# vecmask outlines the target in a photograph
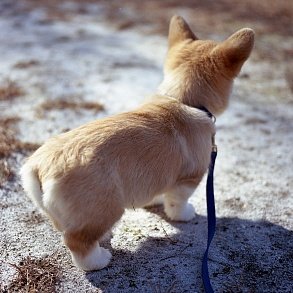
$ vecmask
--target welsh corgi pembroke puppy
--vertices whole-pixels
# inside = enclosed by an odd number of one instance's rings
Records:
[[[21,170],[23,186],[30,199],[51,219],[55,227],[61,232],[65,245],[69,248],[74,263],[85,271],[102,269],[109,264],[111,253],[98,244],[101,239],[121,217],[125,209],[144,207],[164,193],[164,209],[167,216],[173,221],[190,221],[195,215],[195,209],[187,200],[198,185],[209,166],[212,143],[211,138],[215,132],[214,124],[209,114],[218,115],[226,109],[233,81],[252,51],[254,40],[254,31],[248,28],[241,29],[224,41],[199,40],[182,17],[174,15],[170,23],[168,41],[169,46],[164,68],[164,78],[156,94],[135,110],[95,121],[54,137],[50,139],[30,156]]]

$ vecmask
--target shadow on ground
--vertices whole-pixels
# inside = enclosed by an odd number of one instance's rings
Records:
[[[275,288],[276,292],[292,292],[292,269],[291,262],[293,258],[293,232],[266,221],[252,221],[235,218],[219,218],[217,224],[217,232],[210,251],[209,262],[211,281],[216,292],[271,292],[271,288]],[[109,267],[101,271],[87,273],[86,277],[92,285],[103,290],[103,292],[110,292],[108,288],[115,286],[116,292],[203,292],[201,277],[201,259],[205,249],[206,241],[206,217],[198,216],[189,224],[179,223],[172,224],[179,230],[177,234],[160,238],[148,237],[135,252],[112,250],[113,258]],[[169,251],[169,256],[165,257],[165,250]],[[161,210],[156,209],[154,212],[161,214]],[[191,235],[190,224],[194,230]]]

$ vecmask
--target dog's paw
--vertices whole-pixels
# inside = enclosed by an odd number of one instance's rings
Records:
[[[98,256],[95,261],[95,265],[94,263],[95,268],[93,269],[98,270],[104,268],[108,265],[110,261],[112,256],[109,250],[104,248],[100,247],[100,251]]]
[[[84,256],[80,256],[72,252],[72,258],[74,263],[80,268],[85,271],[89,271],[98,270],[105,268],[109,263],[112,255],[111,254],[108,249],[101,247],[97,244],[97,246],[86,255]]]
[[[180,218],[179,220],[183,221],[187,221],[185,222],[192,220],[195,216],[195,209],[192,204],[188,203],[184,206],[184,208],[181,213]]]
[[[168,217],[172,220],[176,221],[180,221],[187,222],[191,220],[195,217],[195,210],[192,204],[188,203],[185,203],[187,204],[180,208],[179,208],[176,206],[171,206],[173,205],[167,206],[165,207],[165,211]]]

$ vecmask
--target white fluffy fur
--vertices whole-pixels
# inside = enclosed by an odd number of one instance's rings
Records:
[[[100,247],[98,242],[97,242],[93,249],[86,255],[85,256],[81,256],[75,252],[71,251],[72,259],[73,261],[77,266],[85,271],[99,270],[105,267],[109,264],[111,257],[112,256],[108,249],[107,249]]]
[[[189,197],[190,197],[194,190],[195,189],[184,185],[175,188],[167,193],[165,196],[164,208],[165,212],[167,215],[171,220],[182,221],[190,221],[195,215],[195,210],[193,206],[189,203],[187,202]]]
[[[21,181],[22,179],[22,185],[26,193],[36,206],[37,206],[42,209],[44,209],[44,208],[42,200],[42,192],[40,187],[40,183],[35,171],[32,169],[30,165],[24,164],[26,165],[23,165],[20,171]]]

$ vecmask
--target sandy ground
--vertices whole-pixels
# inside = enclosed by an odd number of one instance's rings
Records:
[[[287,19],[292,19],[292,7],[281,0],[278,7],[270,1],[263,1],[260,7],[241,4],[232,6],[232,1],[218,0],[218,6],[202,4],[206,1],[182,1],[181,6],[174,1],[125,2],[123,6],[114,1],[59,2],[55,1],[9,1],[1,0],[0,5],[0,205],[1,210],[0,267],[0,292],[33,292],[34,287],[41,292],[203,292],[200,269],[207,238],[207,228],[205,198],[205,178],[190,200],[197,212],[196,218],[187,224],[170,222],[165,216],[161,207],[127,211],[115,229],[113,239],[103,245],[111,249],[113,256],[111,264],[101,271],[84,273],[72,265],[69,254],[60,241],[60,236],[25,196],[19,181],[18,169],[27,155],[50,136],[73,128],[86,122],[134,108],[147,96],[155,92],[162,77],[162,66],[166,49],[166,35],[169,17],[175,13],[185,16],[200,37],[222,40],[238,28],[249,26],[256,30],[256,49],[236,81],[228,111],[217,119],[217,142],[219,150],[215,173],[215,189],[217,216],[217,232],[210,251],[209,264],[212,283],[216,292],[293,292],[292,254],[293,248],[292,194],[293,184],[292,152],[293,130],[292,66],[292,30]]]

